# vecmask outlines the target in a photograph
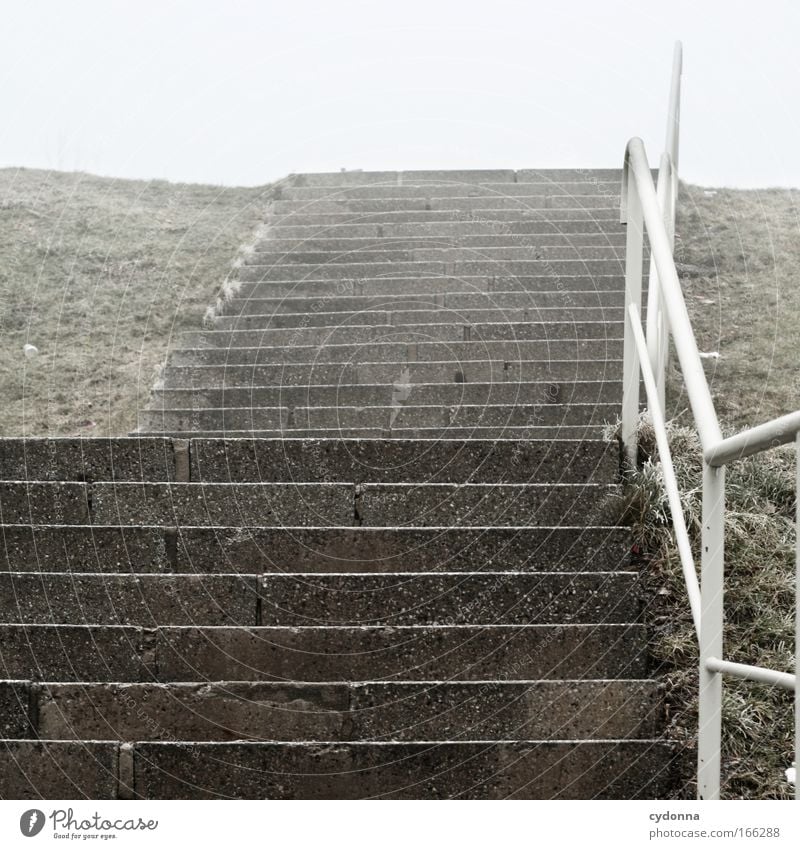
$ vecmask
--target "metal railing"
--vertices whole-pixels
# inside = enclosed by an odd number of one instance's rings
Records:
[[[796,633],[794,674],[723,659],[724,534],[725,530],[725,467],[739,459],[794,440],[798,457],[797,491],[800,502],[800,410],[727,438],[723,438],[688,314],[673,257],[678,155],[679,113],[682,54],[680,42],[675,48],[666,145],[655,187],[642,139],[632,138],[626,148],[623,168],[621,222],[627,224],[626,248],[622,439],[629,464],[637,463],[637,431],[641,374],[654,430],[680,558],[699,647],[698,799],[718,799],[720,794],[722,690],[724,675],[786,688],[795,691],[795,762],[800,748],[800,651],[800,510],[796,510]],[[670,336],[677,356],[703,451],[702,496],[701,567],[698,579],[669,447],[664,410],[665,374]],[[641,322],[643,240],[647,233],[651,253],[646,334]],[[800,798],[800,785],[795,780],[795,799]]]

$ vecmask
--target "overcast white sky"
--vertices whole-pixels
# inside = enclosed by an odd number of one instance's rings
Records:
[[[685,51],[681,162],[683,178],[696,183],[747,187],[800,185],[800,4],[786,0],[738,2],[532,0],[403,0],[396,2],[273,0],[136,0],[3,0],[3,26],[0,32],[0,165],[81,170],[112,176],[251,185],[264,184],[291,171],[488,167],[619,167],[627,137],[641,135],[655,163],[662,148],[673,41],[682,38]]]

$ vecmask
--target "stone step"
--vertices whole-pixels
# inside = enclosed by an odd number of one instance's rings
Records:
[[[661,690],[652,680],[615,680],[492,682],[367,682],[306,684],[265,682],[232,682],[149,684],[47,683],[27,686],[27,695],[14,681],[13,696],[31,703],[35,724],[13,736],[57,740],[162,741],[378,741],[519,740],[650,739],[657,736],[663,707]]]
[[[615,481],[618,471],[618,444],[601,441],[524,442],[511,441],[443,440],[435,443],[399,440],[309,440],[195,440],[186,445],[184,479],[212,482],[291,481],[404,482],[467,482],[524,482],[551,475],[574,482],[596,478]],[[52,439],[22,438],[0,440],[0,474],[9,480],[78,481],[138,481],[161,482],[175,480],[178,461],[171,438],[63,438]],[[112,456],[116,463],[105,463]]]
[[[424,483],[365,484],[327,483],[127,483],[1,482],[0,497],[4,525],[57,524],[98,524],[183,526],[188,525],[218,526],[232,524],[271,526],[488,526],[532,526],[565,522],[574,525],[615,524],[621,505],[617,486],[592,483],[564,484]]]
[[[638,621],[640,606],[638,575],[633,572],[538,573],[520,572],[469,573],[329,574],[286,573],[261,576],[241,575],[26,573],[0,573],[0,621],[19,624],[156,626],[160,625],[235,626],[354,626],[613,623]]]
[[[423,210],[418,209],[359,212],[348,211],[334,212],[314,212],[313,207],[285,214],[268,214],[267,225],[273,227],[288,225],[326,227],[338,224],[362,224],[387,225],[404,224],[417,225],[447,222],[477,222],[481,231],[486,231],[493,223],[524,222],[546,222],[557,225],[561,222],[567,222],[579,232],[585,232],[588,225],[599,223],[598,233],[605,228],[618,231],[621,227],[619,205],[600,209],[570,208],[545,209],[523,208],[518,204],[516,208],[487,208],[478,201],[468,209],[460,208]],[[556,231],[570,232],[569,227],[561,228],[557,226]],[[590,231],[596,232],[591,226]]]
[[[12,573],[0,573],[0,620],[19,624],[88,625],[128,625],[150,627],[157,625],[237,625],[258,626],[259,591],[256,577],[236,575],[105,574],[89,573]]]
[[[176,341],[183,347],[224,349],[253,347],[265,349],[270,347],[289,348],[290,357],[295,348],[306,346],[324,347],[329,350],[335,346],[383,342],[406,345],[439,342],[473,342],[480,347],[486,342],[506,340],[518,344],[524,341],[537,341],[546,345],[556,340],[604,341],[620,338],[623,332],[622,315],[617,321],[525,321],[513,323],[504,321],[454,324],[448,323],[429,323],[394,325],[338,325],[317,327],[245,329],[228,330],[224,329],[180,333]]]
[[[499,292],[515,292],[537,297],[539,293],[558,291],[570,292],[574,291],[617,292],[624,287],[624,275],[620,273],[599,275],[584,273],[565,275],[546,271],[537,275],[516,276],[503,274],[495,275],[453,276],[432,275],[417,277],[388,276],[373,278],[357,278],[338,280],[245,281],[235,280],[226,284],[226,291],[240,299],[256,297],[315,297],[324,305],[329,299],[351,295],[391,295],[436,297],[449,294],[469,292],[476,295]]]
[[[553,403],[549,401],[504,404],[499,402],[470,404],[457,402],[452,405],[404,403],[352,406],[337,404],[330,406],[253,406],[233,407],[145,408],[138,413],[138,427],[144,432],[221,431],[296,430],[374,428],[383,430],[428,428],[521,427],[572,425],[603,425],[618,418],[620,410],[619,399],[612,402],[585,402]]]
[[[372,251],[447,248],[466,249],[520,247],[547,251],[556,249],[609,248],[624,250],[626,243],[626,234],[623,230],[619,232],[580,234],[501,234],[496,232],[479,234],[436,236],[382,236],[371,235],[345,237],[332,235],[280,238],[275,231],[271,230],[253,246],[253,253],[286,251],[367,252]]]
[[[404,221],[388,221],[384,219],[365,224],[360,217],[342,221],[333,215],[328,222],[303,224],[294,223],[295,216],[285,220],[279,219],[271,221],[264,238],[302,240],[317,238],[425,238],[484,237],[488,234],[506,238],[518,236],[544,236],[581,239],[585,236],[595,236],[603,238],[625,238],[625,228],[619,223],[619,216],[612,218],[594,218],[583,214],[572,220],[565,218],[560,210],[552,210],[547,217],[528,215],[523,219],[513,218],[506,220],[468,216],[459,218],[448,214],[448,220],[428,219]]]
[[[259,578],[261,601],[260,616],[262,625],[310,626],[441,625],[595,623],[620,623],[638,621],[641,605],[638,574],[633,572],[589,573],[541,573],[513,572],[485,574],[441,573],[432,574],[346,574],[342,575],[270,574]]]
[[[191,343],[180,349],[174,349],[169,358],[169,365],[224,366],[266,364],[279,365],[351,362],[355,364],[388,362],[396,363],[441,361],[446,358],[456,362],[473,360],[480,358],[514,361],[527,360],[572,360],[581,361],[593,358],[598,360],[619,359],[622,354],[622,338],[594,339],[481,339],[473,337],[472,341],[458,341],[438,342],[414,339],[407,343],[402,341],[369,341],[361,344],[337,343],[322,345],[297,345],[290,347],[272,347],[255,345],[247,347],[192,347],[190,338],[182,336],[182,340]]]
[[[245,266],[255,265],[278,266],[289,263],[324,265],[331,263],[378,262],[385,263],[481,261],[506,262],[532,260],[562,261],[567,260],[624,260],[625,246],[582,246],[540,247],[529,245],[509,245],[477,248],[441,246],[408,248],[403,246],[392,248],[381,246],[360,249],[356,246],[349,249],[319,250],[303,245],[290,250],[260,250],[248,255],[241,264]]]
[[[573,322],[577,324],[620,320],[624,314],[622,307],[583,307],[515,308],[487,307],[462,310],[436,306],[425,309],[418,303],[414,309],[365,309],[361,311],[319,311],[290,313],[284,312],[255,314],[249,312],[219,316],[214,320],[214,329],[219,330],[272,329],[318,327],[340,328],[360,326],[390,326],[401,327],[424,324],[436,325],[451,324],[460,326],[505,323],[515,324],[532,323],[558,323]]]
[[[252,681],[342,682],[372,680],[459,680],[594,679],[647,677],[647,628],[639,623],[605,624],[353,627],[228,627],[165,626],[155,627],[0,624],[0,637],[4,674],[9,678],[32,678],[43,681],[202,682],[233,680]]]
[[[333,172],[313,172],[294,174],[290,177],[290,186],[351,186],[381,184],[382,183],[390,185],[440,183],[456,184],[460,183],[477,184],[488,182],[495,183],[512,183],[516,181],[516,171],[508,169],[440,170],[383,171],[365,171],[358,169]],[[621,177],[621,171],[616,171]]]
[[[417,383],[429,382],[532,381],[570,381],[584,377],[588,380],[620,380],[622,373],[622,363],[619,359],[572,360],[495,360],[491,359],[459,360],[455,357],[446,361],[412,362],[405,361],[369,362],[326,362],[224,365],[229,358],[222,352],[192,349],[184,350],[176,349],[170,355],[170,364],[162,373],[163,388],[217,388],[247,385],[300,386],[317,383],[336,383],[363,384],[399,381],[407,369],[411,381]],[[209,362],[210,354],[214,354],[219,364],[192,365],[198,361]],[[238,358],[243,350],[250,350],[255,361],[258,349],[241,349],[230,360]]]
[[[5,798],[30,798],[32,786],[41,798],[258,799],[586,799],[667,799],[675,786],[673,762],[678,758],[670,744],[659,740],[553,741],[510,742],[264,743],[255,742],[209,743],[183,742],[137,743],[128,748],[115,743],[54,741],[9,741],[0,759],[0,794]],[[124,782],[130,770],[132,787]]]
[[[466,439],[534,441],[539,440],[602,440],[606,438],[607,425],[588,425],[528,426],[502,426],[394,427],[390,430],[382,427],[339,427],[248,429],[226,429],[172,430],[156,429],[135,431],[136,435],[151,436],[171,436],[184,439],[196,438],[211,439],[221,438],[238,439],[366,439],[377,440],[390,438],[395,439],[418,440]]]
[[[0,438],[0,479],[12,481],[36,480],[81,481],[145,480],[170,481],[175,479],[175,461],[172,441],[163,437],[151,438],[104,437],[96,438],[66,437],[46,438]]]
[[[336,172],[313,172],[291,175],[289,185],[294,186],[352,186],[382,184],[393,185],[422,185],[432,183],[457,184],[508,183],[521,182],[601,182],[608,181],[621,183],[622,173],[620,168],[604,169],[592,169],[576,168],[571,169],[471,170],[436,170],[380,171],[349,170]],[[654,180],[658,172],[653,169]]]
[[[330,528],[229,526],[225,527],[95,526],[3,526],[4,547],[0,556],[0,571],[111,573],[198,573],[219,572],[243,574],[295,571],[311,573],[328,572],[481,571],[625,571],[631,568],[629,529],[615,526],[511,528],[486,527],[466,528],[370,527]],[[222,474],[212,464],[209,471],[203,456],[202,475]]]
[[[613,196],[598,194],[574,195],[563,195],[538,192],[529,195],[509,196],[491,194],[458,196],[451,194],[447,196],[357,199],[328,197],[320,200],[275,200],[270,207],[270,213],[277,218],[298,214],[317,213],[332,213],[363,214],[388,212],[425,211],[456,211],[462,215],[475,211],[509,210],[519,213],[534,211],[546,214],[552,210],[597,211],[609,215],[619,215],[620,204],[619,191]]]
[[[330,312],[357,312],[363,310],[384,310],[388,311],[430,309],[434,307],[447,310],[513,309],[541,310],[616,309],[622,311],[624,303],[624,290],[610,291],[588,289],[579,291],[495,292],[471,292],[467,291],[439,294],[332,295],[320,302],[320,298],[308,296],[230,298],[223,303],[224,315],[272,315],[285,313],[304,314],[311,317],[320,309]]]
[[[401,370],[395,376],[395,382],[371,385],[338,383],[323,385],[271,385],[227,386],[222,389],[165,389],[153,391],[147,408],[157,410],[285,406],[320,407],[358,407],[414,404],[419,405],[439,404],[452,406],[484,404],[577,403],[599,402],[619,404],[622,392],[621,381],[530,382],[522,383],[514,381],[425,383],[411,382],[411,376]]]
[[[288,282],[296,281],[364,279],[391,275],[395,277],[446,276],[461,279],[478,276],[501,278],[535,276],[545,276],[555,281],[561,276],[624,275],[624,262],[620,259],[586,259],[551,260],[541,259],[515,260],[464,260],[460,261],[416,261],[384,263],[367,261],[345,262],[324,265],[297,263],[270,264],[266,265],[246,264],[237,269],[237,278],[244,282],[257,282],[261,281]]]
[[[529,441],[439,440],[435,442],[404,440],[286,440],[194,440],[191,445],[191,479],[196,482],[331,481],[340,480],[357,483],[524,483],[551,480],[563,483],[594,482],[615,483],[619,476],[619,448],[617,443],[597,440]]]
[[[470,197],[565,196],[605,195],[612,200],[619,200],[621,193],[621,180],[599,181],[577,179],[572,181],[497,182],[467,183],[451,182],[420,184],[375,184],[360,186],[289,186],[280,188],[279,200],[312,201],[323,199],[378,199]]]

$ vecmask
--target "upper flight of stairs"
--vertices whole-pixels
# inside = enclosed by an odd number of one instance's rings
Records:
[[[4,541],[0,596],[0,706],[3,710],[0,796],[60,798],[654,798],[671,792],[675,754],[662,738],[663,694],[648,661],[640,579],[620,517],[619,450],[602,428],[616,420],[620,404],[624,231],[618,223],[618,171],[309,173],[288,178],[270,208],[265,235],[241,265],[212,326],[179,338],[134,436],[111,440],[5,440],[0,443],[0,507]]]

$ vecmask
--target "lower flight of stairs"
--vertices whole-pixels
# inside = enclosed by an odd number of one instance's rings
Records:
[[[663,737],[663,692],[649,664],[641,585],[621,513],[618,445],[602,437],[619,410],[623,240],[602,190],[619,172],[408,173],[299,175],[288,180],[271,211],[267,235],[251,255],[213,328],[180,340],[133,438],[0,441],[0,514],[4,543],[0,577],[0,734],[0,796],[7,798],[656,798],[672,792],[676,755]]]

